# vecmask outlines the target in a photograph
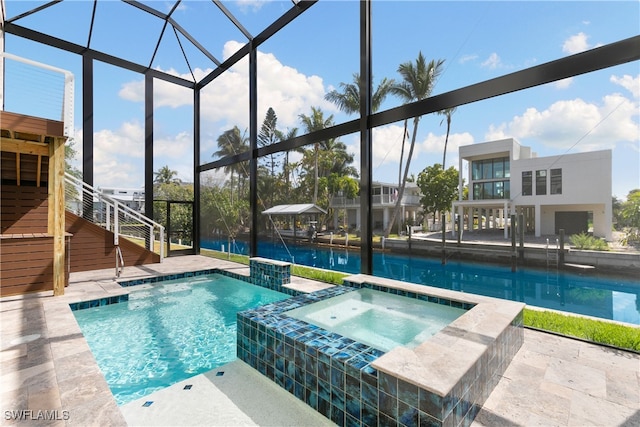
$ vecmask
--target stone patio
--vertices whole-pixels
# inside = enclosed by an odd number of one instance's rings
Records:
[[[36,426],[143,425],[295,425],[318,426],[332,423],[265,378],[257,375],[239,360],[224,368],[233,373],[222,383],[217,384],[210,372],[190,379],[192,393],[184,393],[179,383],[144,398],[156,402],[147,408],[138,400],[118,408],[69,307],[69,303],[117,295],[128,292],[116,283],[113,269],[72,274],[64,296],[54,298],[50,292],[20,296],[0,298],[1,360],[0,384],[1,388],[2,425]],[[640,355],[527,329],[523,344],[473,423],[473,426],[521,426],[540,425],[569,426],[640,426]],[[210,268],[222,268],[249,275],[249,267],[201,256],[165,258],[164,263],[125,268],[119,281]],[[326,284],[293,277],[291,286],[306,291],[322,289]],[[248,390],[261,390],[265,400],[259,404]]]

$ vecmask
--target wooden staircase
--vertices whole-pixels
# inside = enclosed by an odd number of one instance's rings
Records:
[[[75,272],[116,267],[116,250],[113,233],[64,210],[64,203],[64,165],[64,143],[67,139],[62,136],[62,123],[54,121],[9,113],[2,111],[0,117],[0,176],[1,180],[0,197],[0,296],[53,290],[55,295],[63,294],[70,272]],[[137,265],[160,262],[160,256],[124,238],[119,238],[119,245],[126,265]],[[52,156],[61,156],[52,162]]]

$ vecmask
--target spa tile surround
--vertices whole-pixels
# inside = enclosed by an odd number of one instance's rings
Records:
[[[465,426],[471,423],[523,342],[523,304],[365,275],[354,275],[345,279],[344,285],[302,295],[255,309],[238,313],[238,358],[242,360],[339,425],[371,426],[384,425],[415,426]],[[387,353],[286,315],[286,311],[352,291],[360,288],[366,288],[463,308],[468,311],[425,342],[412,349],[397,347]]]

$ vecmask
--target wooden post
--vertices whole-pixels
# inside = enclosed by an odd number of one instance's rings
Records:
[[[54,296],[64,295],[64,289],[66,284],[65,263],[65,202],[64,183],[65,161],[65,144],[66,138],[62,137],[55,137],[49,145],[49,171],[48,208],[48,231],[53,237],[53,292]]]

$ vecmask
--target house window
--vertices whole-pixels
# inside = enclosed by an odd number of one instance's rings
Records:
[[[528,196],[532,195],[532,172],[530,171],[523,171],[522,174],[522,195],[524,196]]]
[[[484,161],[482,166],[483,166],[482,180],[483,179],[491,179],[493,176],[493,165],[491,160],[487,161]]]
[[[493,163],[493,170],[494,178],[503,178],[504,176],[504,160],[502,159],[495,159]]]
[[[562,169],[550,169],[550,194],[562,194]]]
[[[473,198],[474,200],[478,200],[482,199],[482,194],[481,196],[482,188],[482,184],[480,183],[474,183],[473,186]]]
[[[537,171],[536,172],[536,195],[546,195],[547,193],[547,171],[545,170],[539,170]]]
[[[482,179],[482,162],[480,161],[476,161],[472,162],[472,179],[474,180],[478,180]]]
[[[494,182],[494,198],[501,199],[505,198],[504,197],[504,181]]]

